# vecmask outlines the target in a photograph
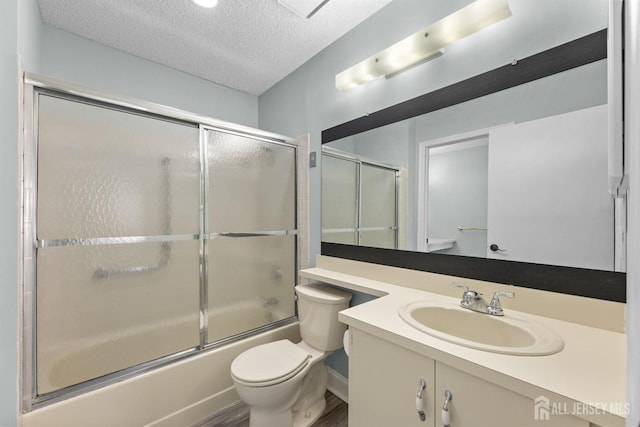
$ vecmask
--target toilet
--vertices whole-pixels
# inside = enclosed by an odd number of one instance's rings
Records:
[[[302,341],[296,344],[288,340],[282,340],[257,346],[247,350],[236,357],[231,366],[231,376],[235,384],[238,395],[250,408],[250,427],[298,427],[309,426],[321,416],[326,406],[325,395],[328,375],[325,360],[328,355],[343,346],[343,337],[347,326],[338,321],[338,312],[347,308],[352,294],[319,284],[296,285],[299,323]]]

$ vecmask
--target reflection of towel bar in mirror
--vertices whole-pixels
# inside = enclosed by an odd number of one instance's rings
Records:
[[[385,231],[389,230],[394,231],[398,229],[398,227],[392,226],[382,226],[380,227],[362,227],[340,228],[328,228],[322,229],[321,233],[334,233],[347,232],[370,231]]]
[[[473,227],[463,226],[459,226],[456,228],[460,231],[486,231],[488,230],[487,227]]]

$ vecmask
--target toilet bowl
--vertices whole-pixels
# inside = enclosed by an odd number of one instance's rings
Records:
[[[231,366],[231,376],[234,381],[238,395],[250,408],[250,427],[308,427],[321,416],[326,406],[325,395],[327,383],[327,368],[324,362],[327,356],[342,346],[342,339],[346,326],[338,322],[338,312],[348,307],[351,294],[332,288],[314,284],[297,286],[298,308],[302,341],[296,344],[288,340],[282,340],[257,346],[245,351],[234,359]]]

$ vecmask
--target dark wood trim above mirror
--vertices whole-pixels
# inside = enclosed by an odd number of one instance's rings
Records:
[[[618,302],[626,302],[626,277],[624,273],[469,257],[384,249],[322,242],[321,253],[325,255],[360,261],[519,286]],[[506,65],[468,79],[322,131],[322,144],[326,143],[481,97],[603,59],[607,58],[607,30],[605,29],[523,59],[519,59],[515,65]]]

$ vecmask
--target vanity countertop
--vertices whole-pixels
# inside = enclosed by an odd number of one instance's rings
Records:
[[[542,395],[549,399],[556,407],[601,426],[624,426],[626,410],[626,338],[625,334],[526,313],[518,313],[552,329],[563,338],[565,345],[563,350],[555,354],[544,356],[517,356],[493,353],[469,348],[437,339],[415,329],[403,321],[398,314],[398,309],[407,303],[423,300],[450,302],[460,301],[451,297],[319,268],[309,268],[300,272],[301,276],[380,297],[340,312],[339,319],[348,325],[508,389],[534,399]],[[505,317],[510,311],[505,308]]]

